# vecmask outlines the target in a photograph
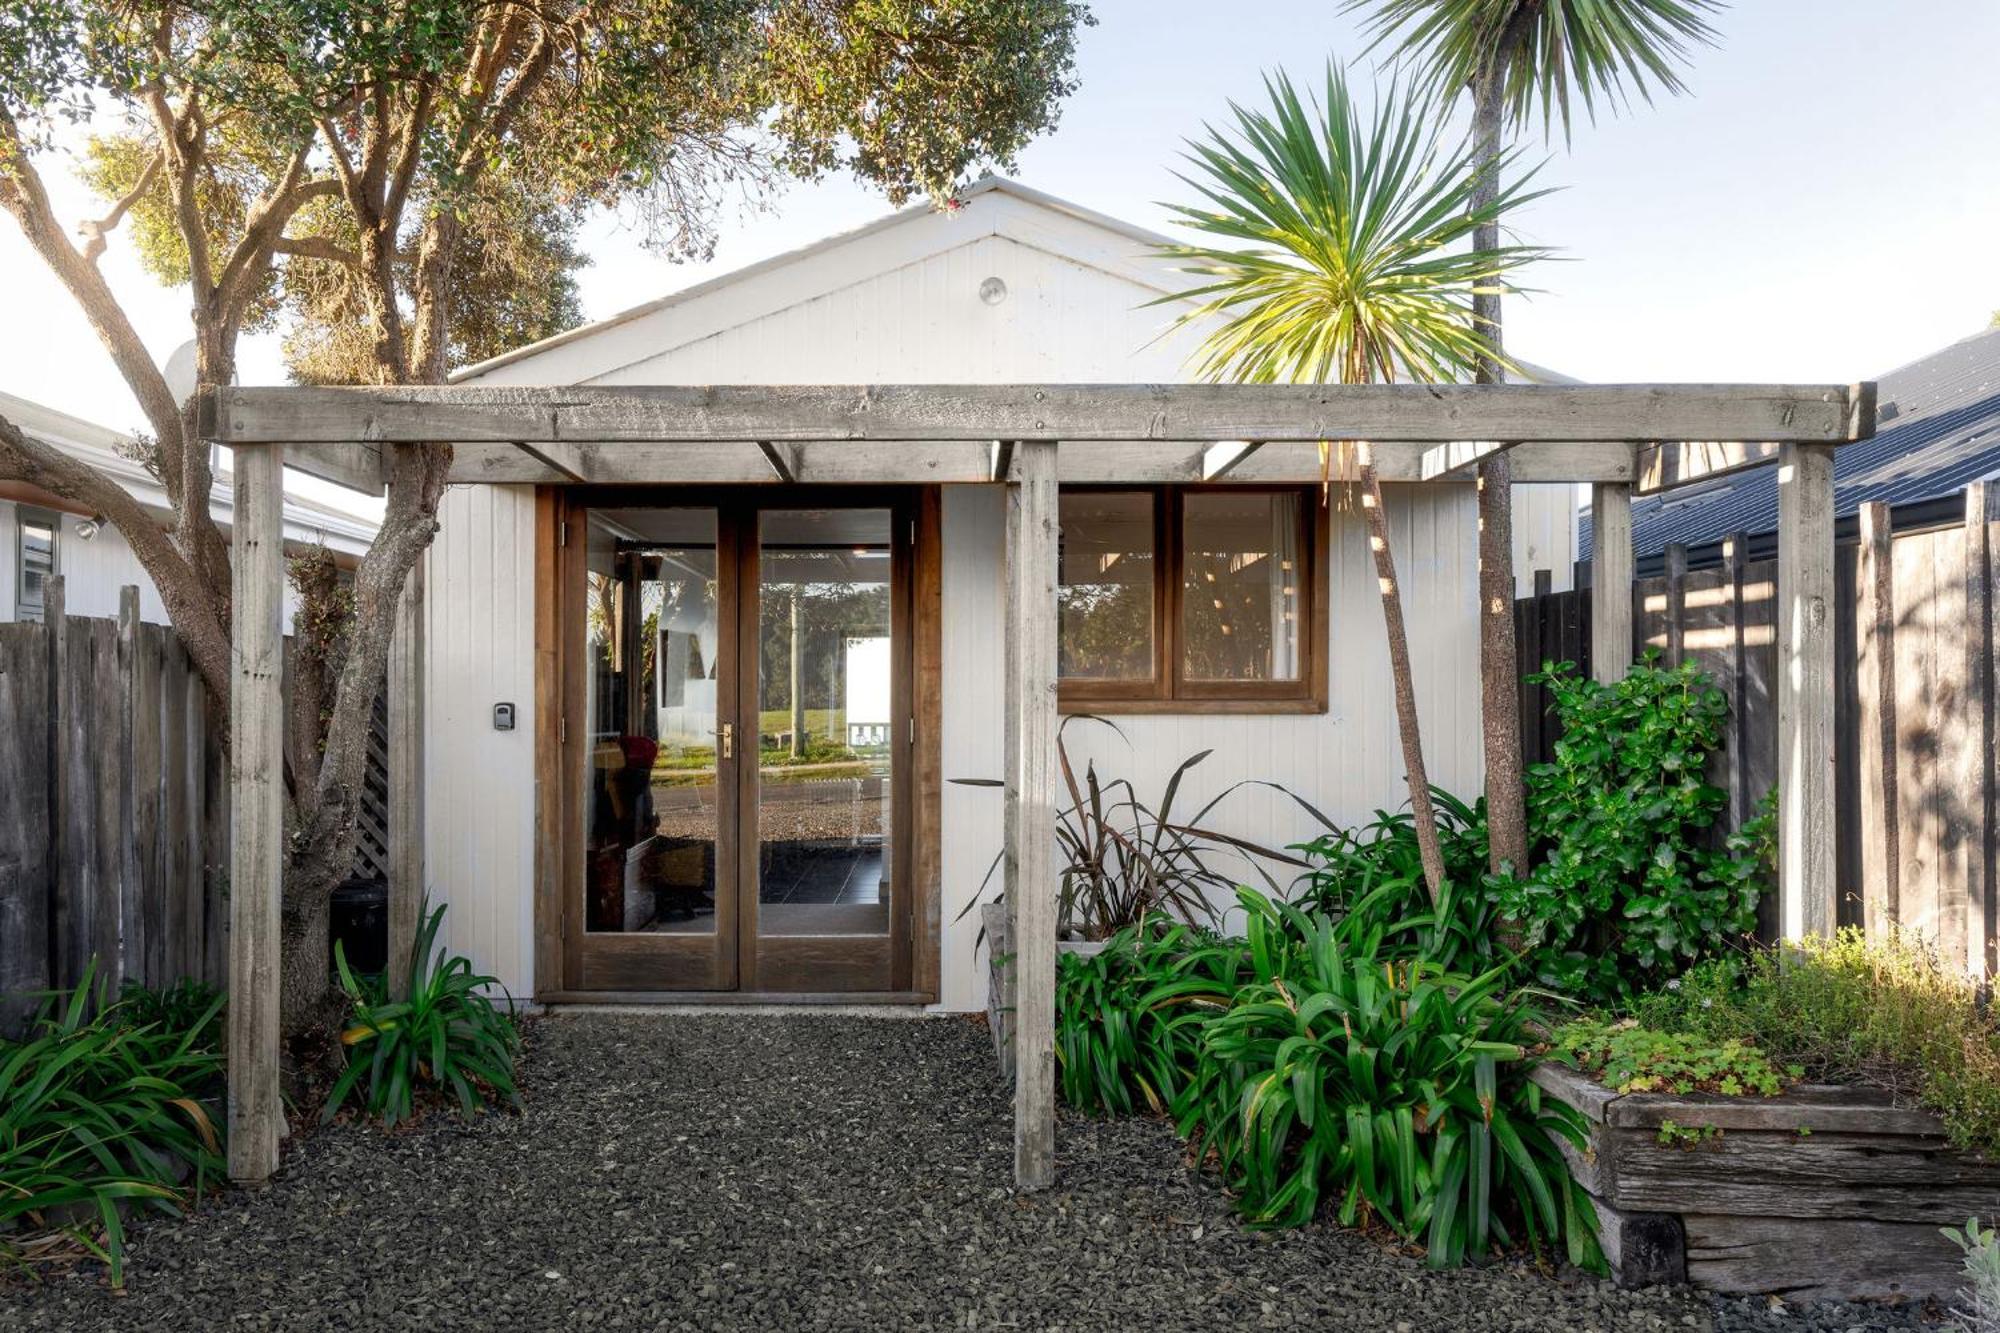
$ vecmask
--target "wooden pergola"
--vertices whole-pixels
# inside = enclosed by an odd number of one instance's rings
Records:
[[[1785,937],[1830,933],[1836,921],[1834,838],[1833,449],[1874,433],[1874,385],[1398,386],[1045,385],[869,386],[217,388],[204,394],[204,435],[236,450],[229,1081],[230,1173],[239,1180],[262,1181],[276,1168],[281,1121],[278,1089],[282,738],[282,470],[285,465],[380,494],[386,449],[425,442],[456,445],[453,482],[564,484],[992,484],[1007,488],[1005,882],[1017,951],[1016,1176],[1021,1188],[1048,1187],[1054,1171],[1053,1000],[1055,929],[1057,486],[1062,483],[1319,482],[1321,441],[1369,440],[1383,481],[1461,483],[1478,458],[1507,449],[1516,481],[1590,483],[1594,490],[1593,657],[1601,678],[1621,675],[1631,653],[1631,498],[1754,466],[1778,467],[1779,923]],[[392,774],[409,812],[420,798],[412,709],[420,619],[402,618],[392,665]],[[393,832],[392,919],[411,920],[423,878],[414,819]]]

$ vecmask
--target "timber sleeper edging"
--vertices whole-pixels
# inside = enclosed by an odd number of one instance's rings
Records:
[[[1578,1110],[1590,1124],[1590,1147],[1581,1153],[1564,1146],[1573,1174],[1598,1207],[1601,1237],[1615,1278],[1629,1286],[1680,1280],[1717,1291],[1808,1299],[1891,1301],[1953,1298],[1961,1285],[1961,1255],[1940,1229],[2000,1213],[2000,1165],[1952,1147],[1937,1116],[1867,1087],[1803,1086],[1770,1098],[1616,1092],[1564,1065],[1545,1061],[1530,1075],[1544,1090]]]

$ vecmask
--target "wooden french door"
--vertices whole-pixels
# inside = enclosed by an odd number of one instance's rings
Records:
[[[565,991],[814,993],[905,992],[911,987],[911,625],[916,496],[902,491],[784,489],[575,492],[564,521],[565,649],[561,748],[569,787],[561,921]]]

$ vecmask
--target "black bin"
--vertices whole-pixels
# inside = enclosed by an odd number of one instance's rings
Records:
[[[335,943],[340,946],[351,969],[358,974],[379,974],[386,971],[388,942],[386,881],[379,878],[352,877],[341,882],[332,892],[329,928],[330,950]]]

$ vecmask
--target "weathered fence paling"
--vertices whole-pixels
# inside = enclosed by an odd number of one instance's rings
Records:
[[[60,578],[49,581],[44,622],[0,623],[0,996],[0,1029],[11,1030],[34,1008],[33,992],[75,986],[94,955],[100,980],[112,988],[129,979],[161,986],[189,976],[220,986],[226,979],[220,942],[224,884],[219,865],[226,836],[226,797],[217,780],[222,760],[211,731],[205,689],[170,628],[140,622],[136,588],[124,589],[118,620],[69,617]]]
[[[1833,564],[1833,733],[1838,775],[1828,823],[1839,893],[1838,923],[1881,931],[1895,924],[1920,932],[1978,977],[1995,971],[1996,857],[2000,852],[1995,722],[2000,720],[2000,498],[1992,483],[1968,488],[1964,522],[1897,534],[1888,505],[1861,505],[1857,540],[1837,547]],[[1748,538],[1740,534],[1722,542],[1719,562],[1693,568],[1670,552],[1662,573],[1633,583],[1633,651],[1656,647],[1668,661],[1677,651],[1706,671],[1732,702],[1724,744],[1708,777],[1727,792],[1731,827],[1754,815],[1778,778],[1776,560],[1745,560]],[[1516,619],[1524,674],[1551,660],[1593,664],[1578,648],[1595,645],[1591,594],[1553,592],[1520,599]],[[1523,749],[1529,764],[1548,759],[1561,730],[1532,686],[1524,693]],[[1782,932],[1771,902],[1759,922],[1767,938]]]

